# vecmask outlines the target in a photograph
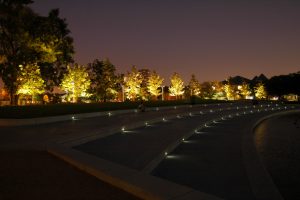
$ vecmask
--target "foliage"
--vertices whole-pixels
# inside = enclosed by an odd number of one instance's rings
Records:
[[[104,59],[103,61],[99,61],[97,58],[94,62],[89,64],[89,66],[92,71],[91,73],[92,81],[93,92],[95,92],[96,99],[105,102],[109,100],[113,100],[117,98],[119,86],[119,77],[115,74],[116,70],[115,66],[108,60],[110,59]]]
[[[126,97],[131,100],[137,100],[138,97],[140,97],[141,89],[141,85],[143,81],[141,74],[134,65],[131,70],[131,72],[128,72],[126,77],[125,78],[125,89]]]
[[[267,93],[265,87],[263,83],[258,83],[255,87],[255,97],[258,99],[266,99],[267,97]]]
[[[201,84],[201,97],[207,99],[225,99],[225,94],[224,88],[222,83],[217,81],[206,81]]]
[[[224,85],[224,89],[226,96],[227,99],[230,100],[234,100],[235,95],[235,91],[233,86],[229,83],[228,83]]]
[[[46,82],[48,89],[52,89],[54,86],[59,85],[67,68],[67,63],[73,62],[73,57],[72,59],[74,53],[73,40],[70,36],[70,31],[67,27],[66,20],[59,17],[59,10],[55,9],[50,11],[47,17],[38,17],[34,23],[35,24],[39,24],[38,29],[30,28],[34,31],[33,35],[37,35],[33,43],[36,47],[41,56],[40,55],[39,63],[41,67],[41,73],[43,78]]]
[[[295,94],[300,95],[300,86],[299,88],[300,82],[300,72],[296,73],[293,73],[286,75],[275,76],[270,79],[267,84],[267,90],[270,95],[282,96],[284,95],[291,94]]]
[[[19,75],[17,80],[18,84],[18,87],[17,94],[28,95],[30,95],[34,97],[35,95],[44,93],[45,91],[45,87],[44,80],[42,79],[40,71],[39,66],[35,65],[28,65],[24,66],[20,65],[20,75]]]
[[[194,74],[193,73],[190,81],[188,85],[190,90],[190,95],[193,96],[195,95],[199,95],[201,90],[201,86],[199,82],[196,78]]]
[[[224,84],[223,86],[222,82],[214,81],[212,82],[213,96],[212,98],[214,99],[223,100],[227,99],[226,98],[226,94],[224,90]]]
[[[58,75],[57,70],[52,69],[53,63],[57,63],[57,66],[65,61],[65,62],[69,62],[73,53],[72,38],[68,37],[69,32],[66,27],[65,21],[58,18],[58,10],[51,11],[48,17],[42,17],[33,12],[27,5],[33,1],[28,0],[4,0],[0,2],[0,11],[1,15],[0,22],[0,58],[1,56],[0,73],[2,78],[10,94],[12,104],[16,102],[14,97],[18,88],[17,82],[17,78],[20,70],[19,65],[30,65],[36,63],[41,67],[41,72],[42,76],[46,81],[46,85],[52,79]]]
[[[78,97],[88,97],[89,95],[87,92],[91,84],[91,82],[87,69],[83,66],[81,66],[76,64],[72,67],[68,65],[68,70],[64,77],[63,78],[61,85],[61,89],[67,92],[67,97],[68,101],[76,102],[78,101]]]
[[[213,89],[213,82],[209,82],[208,81],[201,83],[201,97],[207,99],[211,99],[213,96],[215,91]]]
[[[244,82],[243,82],[242,86],[241,84],[240,92],[243,98],[246,99],[246,97],[250,96],[252,92],[251,91],[249,84],[248,84]]]
[[[144,69],[140,69],[138,70],[141,76],[142,82],[140,86],[140,98],[143,100],[149,100],[151,95],[148,90],[148,86],[147,88],[149,78],[150,76],[150,70],[145,68]]]
[[[147,83],[147,87],[150,94],[156,97],[160,95],[161,93],[160,87],[161,87],[164,80],[164,79],[159,76],[156,72],[157,71],[153,71],[150,75]]]
[[[184,83],[182,79],[181,78],[178,73],[174,73],[170,79],[171,83],[171,85],[169,89],[170,93],[172,96],[176,96],[176,100],[178,97],[178,96],[182,95],[184,92]]]

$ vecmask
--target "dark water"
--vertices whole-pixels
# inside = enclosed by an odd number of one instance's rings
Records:
[[[266,168],[269,172],[274,182],[277,186],[283,197],[287,200],[300,199],[300,112],[296,113],[283,115],[272,118],[265,121],[256,129],[255,134],[255,140],[257,148],[261,156]]]

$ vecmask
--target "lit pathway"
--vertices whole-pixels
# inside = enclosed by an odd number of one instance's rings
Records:
[[[277,105],[268,105],[253,106],[245,105],[233,105],[221,108],[209,109],[204,111],[190,112],[172,119],[164,118],[159,122],[146,124],[142,127],[134,129],[124,130],[108,137],[99,139],[74,147],[76,149],[137,170],[149,172],[148,168],[152,161],[156,160],[157,164],[161,161],[159,157],[163,158],[162,153],[167,152],[165,158],[154,171],[153,175],[161,177],[180,184],[186,185],[199,191],[218,196],[227,199],[254,199],[257,197],[252,193],[253,186],[249,184],[249,173],[254,173],[246,170],[245,165],[249,164],[246,158],[248,149],[244,150],[245,142],[245,134],[251,134],[252,127],[257,120],[272,113],[284,110],[290,109],[291,107]],[[169,145],[179,143],[180,140],[181,144],[171,153],[167,150]],[[189,139],[186,137],[192,135]],[[247,141],[252,144],[252,141]]]
[[[119,131],[123,126],[132,127],[138,126],[145,121],[149,121],[184,113],[194,110],[205,110],[217,107],[228,107],[229,104],[210,104],[206,105],[202,105],[190,107],[188,106],[182,106],[160,109],[153,111],[147,111],[143,113],[134,112],[130,113],[114,115],[109,115],[109,111],[105,116],[73,120],[54,123],[38,125],[11,127],[0,127],[0,148],[12,149],[17,148],[17,149],[24,148],[45,149],[45,146],[50,142],[63,144],[71,146],[75,144],[84,142],[92,139],[106,136],[108,134],[112,134]]]
[[[170,119],[166,117],[162,118],[157,123],[152,123],[145,121],[145,125],[142,127],[127,130],[126,128],[122,131],[116,134],[89,142],[75,147],[77,149],[86,153],[92,154],[105,159],[139,170],[143,170],[154,159],[162,152],[165,152],[168,146],[184,138],[189,133],[194,131],[198,127],[209,121],[220,118],[223,116],[234,115],[238,112],[250,111],[250,106],[244,107],[246,106],[223,106],[222,108],[208,109],[201,111],[188,112]]]
[[[250,179],[260,174],[262,172],[257,172],[255,168],[251,169],[252,165],[256,165],[256,161],[257,157],[253,157],[253,153],[254,147],[253,143],[252,128],[256,121],[265,116],[275,112],[278,109],[284,109],[284,107],[267,107],[268,110],[262,109],[253,109],[254,113],[248,112],[246,114],[232,115],[234,117],[224,120],[220,120],[216,123],[212,123],[198,131],[191,137],[187,139],[164,159],[156,169],[151,174],[181,184],[185,185],[205,193],[212,194],[225,199],[260,199],[261,195],[266,195],[254,192],[260,189],[260,182],[253,180],[252,183]],[[280,199],[279,195],[273,198]]]
[[[0,150],[23,149],[34,149],[45,150],[50,143],[62,144],[66,149],[71,148],[93,155],[92,157],[79,153],[84,162],[86,156],[98,163],[96,156],[105,160],[100,162],[108,160],[135,170],[123,170],[134,174],[138,171],[143,172],[139,175],[140,184],[144,182],[140,175],[151,172],[155,168],[154,175],[185,185],[206,193],[229,199],[252,199],[257,196],[259,192],[253,192],[254,187],[249,174],[260,171],[251,170],[247,167],[251,165],[250,159],[245,159],[249,150],[254,151],[251,127],[260,118],[279,111],[293,109],[293,107],[274,104],[254,106],[245,103],[219,104],[169,108],[141,113],[132,113],[113,115],[108,114],[104,116],[85,119],[78,119],[62,122],[42,125],[13,127],[0,127]],[[144,175],[145,180],[149,180],[149,176]],[[115,171],[117,176],[121,172]],[[186,187],[184,190],[191,191]],[[119,180],[113,183],[118,184]],[[73,151],[70,155],[77,152]]]

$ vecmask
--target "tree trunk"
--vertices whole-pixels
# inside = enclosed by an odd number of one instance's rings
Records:
[[[14,90],[12,89],[11,88],[9,92],[10,98],[10,105],[13,106],[17,105],[18,96],[16,95],[15,94]]]

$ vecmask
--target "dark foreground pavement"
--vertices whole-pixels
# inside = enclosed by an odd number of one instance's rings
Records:
[[[25,151],[11,150],[9,151],[0,151],[0,199],[3,200],[7,199],[38,200],[54,200],[68,199],[89,200],[112,199],[121,200],[125,199],[130,200],[139,199],[125,192],[84,173],[78,170],[62,161],[43,151],[35,151],[29,150]]]
[[[257,148],[267,169],[270,173],[275,184],[276,184],[284,198],[287,200],[300,199],[300,112],[297,113],[280,115],[266,120],[258,126],[255,132],[255,140]]]

